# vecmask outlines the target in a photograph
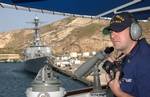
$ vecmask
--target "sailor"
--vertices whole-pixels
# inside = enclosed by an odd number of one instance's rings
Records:
[[[110,37],[112,42],[115,49],[123,53],[125,57],[124,57],[122,62],[121,65],[123,74],[124,74],[122,78],[120,79],[119,77],[121,73],[120,72],[120,71],[117,72],[114,79],[110,79],[110,78],[107,73],[106,79],[107,78],[108,85],[116,97],[150,97],[150,53],[150,46],[145,39],[146,38],[141,37],[142,35],[142,30],[140,25],[133,15],[131,13],[125,12],[121,12],[123,13],[116,14],[113,16],[108,27],[106,28],[108,29],[110,33]]]

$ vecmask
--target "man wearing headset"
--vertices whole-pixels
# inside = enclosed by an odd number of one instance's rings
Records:
[[[144,38],[141,38],[142,32],[142,30],[137,20],[131,14],[127,12],[122,12],[124,13],[121,13],[114,15],[115,16],[111,19],[110,24],[107,28],[110,32],[110,37],[115,49],[122,52],[125,56],[122,63],[121,64],[123,74],[124,74],[122,78],[120,79],[119,80],[120,72],[117,72],[115,78],[111,80],[107,74],[107,77],[108,85],[116,97],[150,97],[150,46],[146,41]]]

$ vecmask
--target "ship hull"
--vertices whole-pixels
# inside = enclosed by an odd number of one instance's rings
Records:
[[[48,64],[48,60],[47,57],[39,57],[41,58],[30,59],[25,61],[24,64],[25,62],[25,68],[24,66],[25,71],[27,71],[33,73],[38,73],[38,72],[44,65]]]

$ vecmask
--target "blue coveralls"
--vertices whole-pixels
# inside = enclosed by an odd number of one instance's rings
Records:
[[[124,59],[121,65],[122,67],[123,74],[124,74],[122,79],[121,80],[121,89],[125,92],[135,97],[150,97],[150,46],[146,41],[145,39],[140,39],[142,40],[139,40],[137,44],[132,50]]]

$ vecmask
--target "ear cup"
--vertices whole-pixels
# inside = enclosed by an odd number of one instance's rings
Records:
[[[142,29],[140,25],[138,23],[134,22],[131,24],[130,31],[130,33],[132,40],[137,41],[135,40],[139,40],[139,39],[142,35]]]

